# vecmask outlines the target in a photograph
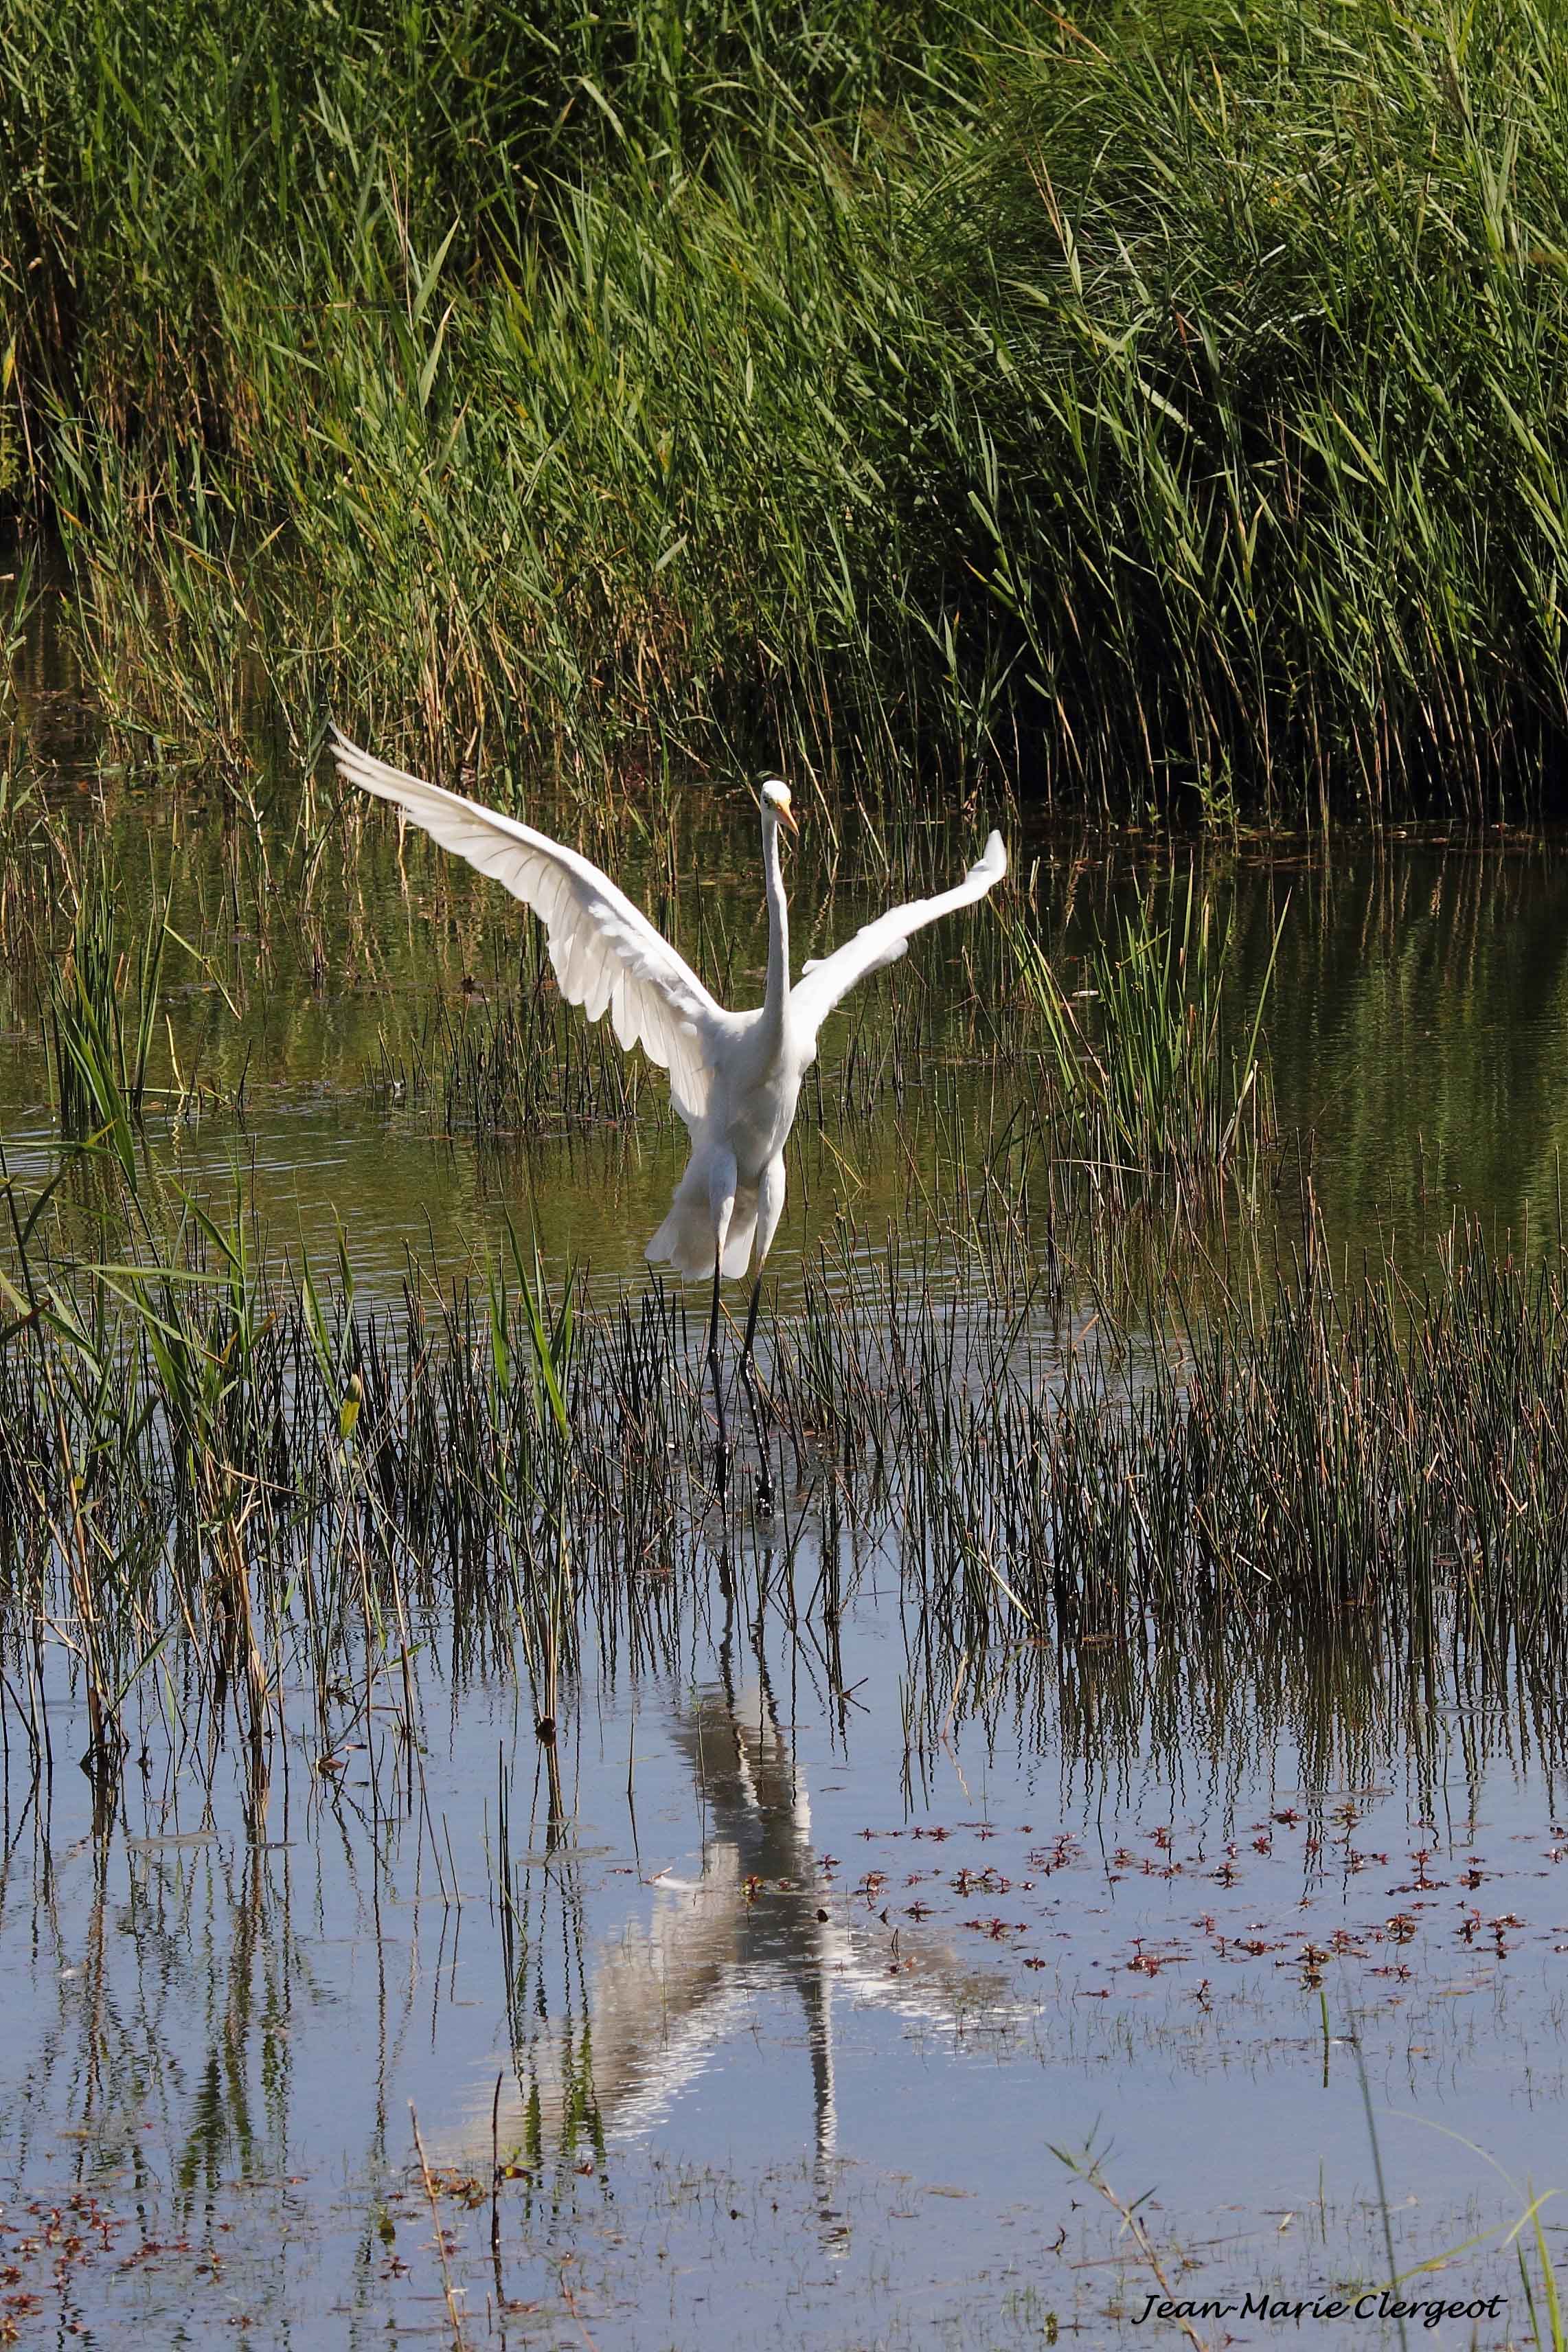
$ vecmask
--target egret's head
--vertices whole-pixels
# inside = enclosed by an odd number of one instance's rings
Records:
[[[788,787],[780,779],[769,777],[764,781],[760,788],[763,809],[772,811],[779,820],[790,833],[798,835],[799,827],[792,812],[791,795]]]

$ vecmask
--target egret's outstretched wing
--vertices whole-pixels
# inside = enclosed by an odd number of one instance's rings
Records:
[[[814,1041],[821,1022],[857,982],[899,959],[905,952],[911,934],[946,915],[983,898],[1007,872],[1007,854],[999,833],[991,833],[981,858],[959,884],[947,892],[896,908],[865,926],[826,959],[808,963],[790,994],[791,1017],[798,1034]]]
[[[596,1022],[608,1008],[621,1045],[641,1045],[653,1061],[668,1069],[674,1107],[690,1127],[705,1114],[712,1072],[712,1051],[728,1018],[688,965],[613,883],[584,856],[516,821],[384,763],[355,746],[334,729],[332,749],[343,778],[398,807],[434,839],[497,881],[544,920],[552,963],[564,998]]]

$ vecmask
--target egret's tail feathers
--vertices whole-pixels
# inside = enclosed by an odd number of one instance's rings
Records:
[[[669,1213],[645,1248],[648,1261],[671,1264],[681,1275],[692,1279],[713,1275],[715,1245],[711,1219],[706,1200],[683,1202],[677,1191]]]
[[[713,1217],[706,1175],[692,1182],[690,1169],[674,1193],[669,1213],[645,1249],[649,1261],[672,1264],[685,1278],[712,1278],[716,1261]],[[758,1217],[758,1195],[755,1188],[737,1189],[723,1256],[723,1276],[732,1279],[744,1276],[749,1264]]]

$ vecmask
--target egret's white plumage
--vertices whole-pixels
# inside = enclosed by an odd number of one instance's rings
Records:
[[[980,860],[953,889],[883,914],[789,986],[788,919],[779,860],[779,826],[796,830],[788,787],[770,778],[761,792],[763,851],[770,940],[764,1003],[738,1013],[722,1008],[683,959],[613,883],[586,858],[517,821],[382,762],[333,731],[333,753],[344,779],[398,807],[433,838],[499,882],[544,920],[551,961],[564,997],[596,1021],[608,1010],[622,1045],[638,1045],[669,1073],[673,1100],[691,1136],[691,1159],[647,1255],[693,1276],[714,1276],[727,1278],[762,1267],[782,1213],[785,1185],[783,1150],[822,1022],[856,982],[900,958],[915,930],[984,897],[1008,870],[1004,845],[993,831]]]

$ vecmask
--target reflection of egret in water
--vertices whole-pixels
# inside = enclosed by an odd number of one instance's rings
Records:
[[[703,1800],[705,1830],[700,1876],[657,1875],[651,1918],[627,1921],[619,1935],[585,1950],[581,1897],[568,1852],[517,1872],[531,1883],[514,1904],[520,1966],[513,1979],[514,2067],[495,2107],[495,2070],[489,2070],[468,2114],[443,2141],[446,2161],[483,2162],[494,2145],[536,2167],[574,2155],[584,2137],[594,2147],[653,2128],[764,1990],[792,1986],[804,2010],[818,2162],[833,2154],[837,2138],[834,2053],[834,1999],[872,2000],[959,2031],[982,2011],[990,2020],[1014,2008],[998,1973],[967,1965],[940,1941],[894,1930],[872,1905],[831,1895],[821,1883],[805,1780],[779,1715],[758,1636],[744,1686],[736,1682],[732,1615],[727,1609],[717,1679],[675,1709],[669,1736]],[[545,1956],[565,1955],[564,1990],[553,2001],[545,1981]],[[552,1883],[561,1918],[550,1923]]]

